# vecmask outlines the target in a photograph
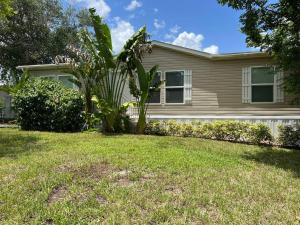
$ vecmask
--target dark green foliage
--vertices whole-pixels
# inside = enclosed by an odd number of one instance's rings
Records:
[[[151,121],[147,124],[145,132],[146,134],[179,136],[188,137],[197,137],[210,139],[223,140],[238,142],[243,142],[257,144],[267,144],[271,143],[273,139],[270,131],[269,127],[261,123],[252,124],[247,122],[234,121],[232,120],[224,121],[202,122],[198,121],[190,123],[183,123],[177,122],[173,120],[167,121]]]
[[[243,10],[240,20],[241,24],[242,24],[241,31],[247,35],[247,39],[246,40],[248,45],[254,47],[261,47],[261,49],[270,53],[275,59],[282,69],[289,72],[291,76],[287,76],[285,83],[286,90],[293,95],[294,99],[300,103],[300,12],[300,0],[281,0],[277,1],[257,0],[217,0],[222,4],[237,10]]]
[[[279,126],[279,143],[284,146],[295,147],[296,147],[300,148],[300,124],[294,126],[290,125],[284,126]]]
[[[66,46],[70,44],[78,44],[78,40],[77,31],[83,26],[89,25],[86,10],[79,12],[71,8],[63,9],[59,0],[10,0],[10,6],[14,13],[8,15],[4,18],[0,20],[0,49],[0,66],[2,70],[0,72],[0,80],[5,83],[18,82],[22,72],[16,69],[17,66],[24,65],[47,63],[52,63],[55,56],[61,54],[66,54]],[[1,2],[0,9],[1,11]]]
[[[59,132],[68,131],[74,132],[82,129],[84,122],[84,118],[82,113],[84,105],[81,96],[74,90],[63,87],[59,82],[45,79],[32,79],[20,90],[14,94],[14,104],[17,115],[18,122],[22,129],[26,130],[55,131]]]

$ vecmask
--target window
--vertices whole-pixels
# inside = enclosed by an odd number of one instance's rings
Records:
[[[161,89],[155,90],[154,87],[151,87],[150,90],[150,94],[149,103],[159,104],[160,103],[160,99]],[[157,72],[152,84],[153,85],[154,85],[160,82],[161,78],[161,73],[159,72]]]
[[[257,67],[251,69],[251,94],[252,102],[256,103],[257,102],[274,102],[274,68],[270,67]]]
[[[73,77],[70,75],[48,75],[46,76],[40,76],[41,80],[42,79],[57,80],[61,82],[65,87],[70,88],[74,88],[74,84],[69,80]]]
[[[58,80],[63,83],[64,86],[68,88],[73,88],[74,86],[72,82],[69,80],[73,77],[72,76],[66,75],[62,76],[58,76]]]
[[[56,80],[56,76],[40,76],[41,79]]]
[[[174,71],[170,72],[166,72],[166,82],[165,86],[166,90],[166,103],[184,103],[184,71]]]

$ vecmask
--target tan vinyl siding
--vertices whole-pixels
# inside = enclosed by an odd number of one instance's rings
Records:
[[[170,70],[192,70],[192,103],[188,105],[151,105],[149,108],[149,114],[156,115],[250,115],[300,115],[300,108],[289,104],[289,100],[285,95],[285,102],[272,104],[246,104],[242,103],[242,67],[272,65],[271,58],[264,58],[232,60],[220,60],[216,61],[199,56],[195,56],[156,46],[154,46],[153,51],[151,55],[145,55],[144,64],[148,69],[157,63],[159,66],[159,71],[163,72]],[[164,91],[161,91],[162,95],[164,95]]]

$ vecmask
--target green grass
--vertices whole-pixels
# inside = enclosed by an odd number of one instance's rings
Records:
[[[38,132],[23,132],[16,129],[0,129],[0,224],[170,224],[300,224],[300,151],[262,147],[189,138],[123,135],[115,136],[106,136],[96,133],[61,134]]]

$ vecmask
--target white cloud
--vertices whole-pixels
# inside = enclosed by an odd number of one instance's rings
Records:
[[[175,38],[174,34],[166,34],[165,37],[167,39],[173,39],[173,40],[172,44],[177,45],[188,48],[206,52],[212,54],[218,54],[219,50],[219,47],[216,45],[212,45],[208,47],[204,48],[202,48],[202,43],[204,39],[204,36],[201,34],[196,34],[192,32],[190,33],[189,33],[185,31],[181,33],[176,37]]]
[[[174,34],[177,34],[181,28],[180,26],[177,25],[173,26],[171,29],[170,27],[170,32]]]
[[[215,45],[211,45],[211,46],[204,48],[203,51],[211,54],[218,54],[219,52],[219,47]]]
[[[202,42],[204,39],[203,35],[199,34],[196,34],[192,32],[191,33],[187,33],[185,30],[184,32],[180,33],[176,39],[173,42],[174,45],[178,45],[184,47],[193,49],[197,50],[201,50],[202,46]]]
[[[134,28],[131,23],[128,22],[120,19],[121,18],[116,17],[114,19],[116,23],[114,27],[112,27],[111,32],[113,45],[113,49],[115,53],[121,52],[120,51],[125,43],[134,33]]]
[[[125,7],[125,10],[130,11],[132,11],[140,7],[142,7],[142,2],[140,2],[136,0],[132,0],[129,5]]]
[[[154,19],[154,26],[156,29],[160,29],[164,28],[166,24],[164,20],[160,21],[158,19]]]
[[[173,40],[177,37],[173,34],[170,34],[168,33],[164,35],[164,38],[168,40]]]
[[[106,0],[70,0],[70,3],[73,4],[80,3],[84,4],[87,8],[95,8],[97,13],[102,17],[107,17],[111,10],[110,6],[104,1]]]

